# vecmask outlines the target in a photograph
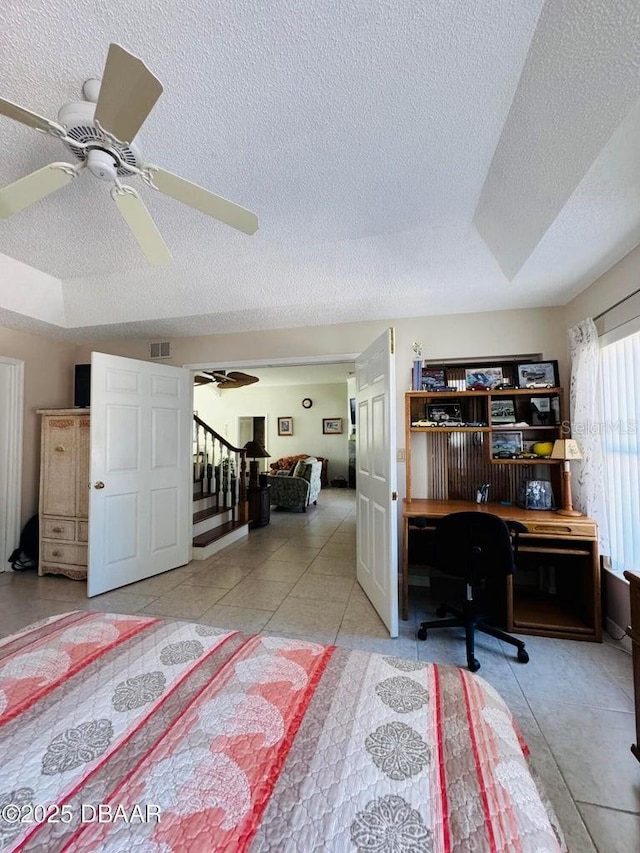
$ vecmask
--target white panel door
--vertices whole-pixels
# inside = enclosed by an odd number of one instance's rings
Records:
[[[398,635],[398,557],[397,534],[397,476],[395,455],[396,439],[394,329],[389,329],[355,360],[357,419],[357,453],[357,580],[394,638]]]
[[[183,565],[189,561],[192,512],[191,492],[192,384],[190,371],[181,368],[92,352],[91,365],[91,439],[89,529],[88,591],[90,597]]]

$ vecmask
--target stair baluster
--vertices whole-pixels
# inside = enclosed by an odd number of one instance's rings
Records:
[[[194,415],[194,492],[203,497],[214,496],[216,509],[229,509],[232,523],[245,522],[248,518],[248,512],[246,488],[246,473],[247,469],[245,449],[233,447],[230,443],[196,415]]]

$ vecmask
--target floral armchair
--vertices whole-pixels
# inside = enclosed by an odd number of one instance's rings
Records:
[[[324,488],[328,486],[328,458],[306,454],[300,454],[291,456],[283,457],[275,461],[270,463],[271,474],[276,474],[280,471],[288,472],[296,463],[302,459],[316,459],[322,463],[321,480],[321,487]]]
[[[321,490],[321,475],[322,463],[317,459],[311,457],[298,461],[292,477],[285,471],[280,471],[275,475],[268,475],[268,482],[271,487],[270,492],[270,503],[279,507],[288,508],[301,508],[304,513],[308,505],[312,503],[317,504],[317,500]]]

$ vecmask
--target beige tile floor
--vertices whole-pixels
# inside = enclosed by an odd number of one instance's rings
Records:
[[[84,584],[57,577],[38,578],[34,573],[0,573],[0,635],[7,634],[48,615],[81,608],[115,612],[144,612],[255,632],[306,637],[337,645],[465,666],[464,643],[454,630],[435,631],[424,644],[416,640],[416,625],[433,611],[432,605],[420,589],[413,590],[410,621],[401,623],[399,638],[392,640],[355,580],[355,501],[350,490],[323,490],[317,507],[310,507],[306,514],[272,511],[270,526],[252,531],[248,539],[203,562],[198,562],[89,600]],[[628,748],[635,738],[631,658],[620,644],[608,638],[603,645],[525,636],[531,660],[527,665],[518,664],[510,648],[489,637],[478,637],[476,654],[482,666],[479,674],[495,686],[507,700],[531,748],[534,764],[556,809],[572,853],[629,853],[640,850],[640,767]]]

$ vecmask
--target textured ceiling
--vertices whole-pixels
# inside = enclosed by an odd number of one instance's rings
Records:
[[[136,140],[145,158],[248,207],[259,215],[260,230],[249,238],[143,186],[139,189],[175,259],[168,268],[148,267],[110,199],[108,188],[88,175],[0,225],[0,252],[61,281],[66,322],[48,325],[4,299],[2,289],[14,286],[0,256],[0,323],[51,332],[66,338],[181,335],[564,303],[630,250],[640,239],[640,17],[637,0],[548,0],[485,0],[481,3],[406,0],[264,4],[258,0],[215,0],[181,5],[169,0],[90,2],[86,0],[4,0],[0,8],[0,95],[55,119],[60,105],[79,98],[83,79],[100,74],[109,42],[117,41],[144,60],[164,84],[164,92]],[[61,143],[0,116],[0,186],[67,155]]]

